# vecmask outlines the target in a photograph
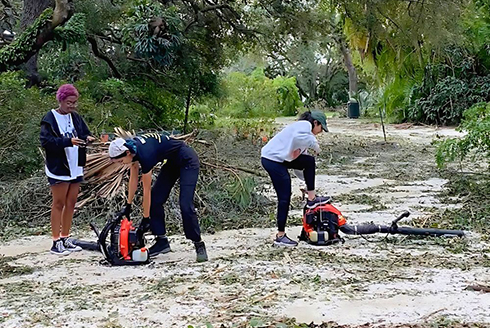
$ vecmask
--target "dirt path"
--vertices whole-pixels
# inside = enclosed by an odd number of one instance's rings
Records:
[[[215,327],[257,326],[286,327],[292,322],[318,323],[331,321],[354,326],[365,324],[392,326],[397,323],[428,325],[437,320],[475,322],[490,326],[490,294],[466,290],[466,286],[477,284],[490,285],[490,245],[477,234],[469,234],[468,238],[446,241],[434,239],[390,238],[388,242],[371,243],[358,237],[347,237],[344,245],[320,248],[301,243],[296,249],[280,249],[270,246],[274,230],[255,228],[220,232],[204,236],[210,257],[209,263],[197,264],[190,244],[181,236],[171,236],[172,253],[159,257],[149,266],[111,268],[99,264],[100,254],[83,252],[60,258],[47,253],[50,242],[48,236],[36,236],[19,239],[0,245],[0,253],[10,257],[0,280],[0,327],[144,327],[206,327],[206,322]],[[439,136],[456,135],[453,129],[436,129],[429,127],[414,127],[405,129],[388,126],[389,143],[383,143],[379,127],[354,120],[329,120],[331,134],[320,136],[323,152],[319,159],[317,183],[320,192],[334,196],[335,204],[353,223],[373,221],[386,224],[403,210],[410,210],[414,218],[457,205],[440,203],[435,195],[443,189],[445,181],[438,177],[433,162],[432,138]],[[299,234],[299,211],[293,211],[288,232],[291,237]],[[294,187],[296,209],[300,204],[298,188]]]

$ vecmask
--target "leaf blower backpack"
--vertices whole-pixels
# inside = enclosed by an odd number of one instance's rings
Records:
[[[312,209],[310,209],[305,206],[303,210],[303,227],[299,239],[314,245],[329,245],[340,242],[344,243],[344,239],[339,236],[339,228],[346,224],[346,220],[342,215],[340,211],[330,204],[323,204],[325,205],[320,205]]]
[[[120,214],[119,214],[107,223],[98,236],[99,247],[105,258],[110,264],[115,266],[124,265],[136,265],[149,263],[149,255],[148,251],[145,247],[143,235],[142,231],[132,226],[132,222]],[[107,245],[107,237],[109,237],[110,243]]]
[[[114,266],[149,264],[149,253],[145,246],[143,234],[145,232],[133,226],[131,222],[119,212],[114,218],[108,220],[103,229],[99,232],[94,223],[90,224],[98,238],[98,242],[92,242],[74,239],[73,243],[87,250],[101,251],[107,263]]]

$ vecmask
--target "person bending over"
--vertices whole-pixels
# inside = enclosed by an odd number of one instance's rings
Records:
[[[308,149],[312,149],[317,155],[320,151],[319,145],[315,136],[324,131],[328,132],[326,118],[323,112],[317,111],[307,111],[301,115],[298,121],[287,126],[270,140],[261,150],[261,161],[262,165],[269,175],[277,195],[278,202],[277,207],[277,223],[278,231],[275,239],[274,244],[280,246],[297,246],[298,243],[287,236],[285,232],[285,228],[290,204],[291,192],[291,180],[288,169],[293,169],[302,171],[306,183],[308,199],[306,206],[312,208],[330,201],[330,197],[317,197],[315,191],[315,172],[316,166],[314,157],[305,153]]]
[[[121,212],[129,218],[131,211],[131,205],[138,185],[139,169],[141,166],[143,190],[143,218],[140,227],[143,231],[151,230],[156,237],[156,243],[149,248],[149,256],[153,256],[170,252],[170,246],[166,234],[164,206],[176,181],[180,179],[180,191],[179,200],[185,234],[186,238],[192,240],[195,246],[198,262],[208,261],[205,245],[201,238],[200,227],[193,201],[198,177],[200,164],[196,152],[183,141],[173,139],[165,135],[153,133],[128,139],[118,138],[110,143],[109,155],[113,161],[127,164],[131,164],[127,203]],[[164,163],[152,188],[152,171],[155,165],[160,162]]]

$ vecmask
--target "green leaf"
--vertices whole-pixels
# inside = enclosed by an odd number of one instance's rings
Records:
[[[250,326],[253,327],[260,327],[265,326],[265,323],[260,319],[256,318],[252,318],[249,323]]]

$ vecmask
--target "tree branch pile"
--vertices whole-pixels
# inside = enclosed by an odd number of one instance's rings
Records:
[[[199,138],[195,130],[191,134],[172,136],[174,138],[183,140],[194,148],[200,157],[201,169],[196,190],[195,203],[200,218],[203,231],[213,231],[219,229],[269,225],[268,215],[273,205],[268,199],[260,195],[262,188],[261,179],[264,175],[258,168],[259,162],[254,158],[250,160],[247,156],[258,156],[257,146],[245,142],[235,147],[231,147],[227,139],[219,140],[211,136],[205,136],[206,140]],[[109,142],[98,142],[89,146],[84,176],[74,218],[74,227],[87,227],[87,222],[95,222],[100,225],[123,205],[126,198],[129,166],[111,162],[108,153]],[[20,227],[26,227],[32,233],[47,233],[49,229],[49,220],[52,200],[48,182],[42,170],[38,175],[26,180],[16,182],[15,185],[0,182],[0,238],[8,238],[10,234],[15,235]],[[177,182],[166,204],[166,219],[170,233],[181,229],[179,198],[179,186]],[[134,201],[136,210],[133,217],[138,220],[143,191],[139,187]],[[159,174],[160,165],[153,170],[154,178]],[[215,143],[219,143],[219,150]]]

